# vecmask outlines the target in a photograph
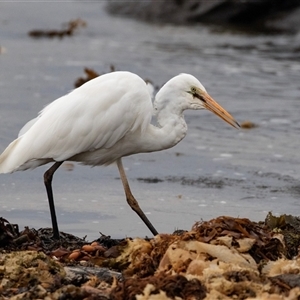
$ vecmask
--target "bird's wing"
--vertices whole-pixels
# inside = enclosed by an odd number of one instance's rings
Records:
[[[39,116],[27,122],[21,129],[18,134],[18,138],[19,137],[24,134],[32,127],[34,123],[38,120]]]
[[[14,142],[14,146],[10,148],[10,153],[6,153],[6,159],[13,155],[14,170],[30,160],[43,159],[47,159],[51,158],[57,161],[63,161],[77,154],[84,152],[102,148],[110,148],[121,139],[130,131],[144,130],[150,122],[152,113],[152,103],[146,85],[141,78],[133,74],[125,72],[120,72],[121,74],[112,73],[111,76],[101,76],[87,83],[79,88],[49,104],[42,112],[30,128]]]

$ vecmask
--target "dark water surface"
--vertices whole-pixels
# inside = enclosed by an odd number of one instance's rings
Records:
[[[27,2],[0,2],[0,47],[4,53],[0,53],[0,153],[16,137],[20,128],[48,103],[71,90],[75,79],[83,74],[83,67],[93,68],[99,72],[108,71],[112,63],[119,70],[128,70],[150,79],[159,85],[181,72],[191,73],[200,79],[211,95],[240,122],[250,120],[258,126],[253,129],[235,130],[207,111],[186,112],[186,118],[189,128],[187,137],[176,147],[162,152],[125,157],[124,162],[133,192],[159,232],[170,232],[176,228],[189,229],[195,221],[225,215],[262,220],[270,209],[275,214],[287,213],[296,215],[300,213],[300,153],[299,149],[300,117],[300,35],[254,36],[217,30],[202,26],[182,27],[150,25],[107,15],[103,9],[103,2]],[[54,191],[60,229],[81,236],[88,234],[88,239],[97,238],[99,231],[114,237],[149,235],[148,230],[126,203],[116,166],[90,168],[76,165],[72,172],[63,167],[56,174],[54,180]],[[1,216],[21,226],[40,227],[50,226],[50,217],[42,176],[48,166],[42,166],[37,170],[0,175],[0,200]],[[26,34],[33,29],[59,29],[62,24],[79,17],[87,22],[87,27],[81,29],[72,37],[61,39],[32,39]]]

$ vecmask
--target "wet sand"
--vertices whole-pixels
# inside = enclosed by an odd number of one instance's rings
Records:
[[[159,232],[171,232],[176,228],[189,229],[193,222],[202,218],[206,220],[222,215],[248,217],[254,220],[262,220],[267,212],[295,214],[299,211],[299,120],[299,54],[296,50],[300,43],[298,35],[254,36],[220,31],[220,28],[196,26],[192,27],[160,26],[140,23],[136,21],[108,16],[103,10],[101,3],[17,3],[1,2],[0,6],[1,38],[0,70],[0,152],[16,137],[21,127],[48,103],[71,90],[76,79],[83,74],[83,67],[90,67],[100,72],[107,72],[113,63],[118,70],[128,70],[150,79],[159,86],[174,75],[183,72],[191,73],[200,79],[211,95],[240,122],[249,120],[258,125],[252,129],[234,130],[207,111],[187,112],[186,117],[189,128],[187,137],[177,146],[169,150],[157,153],[137,155],[124,159],[132,189],[141,206]],[[150,235],[148,230],[126,203],[116,166],[92,168],[75,165],[73,172],[63,168],[54,177],[54,191],[59,223],[61,230],[94,239],[99,236],[98,231],[117,237]],[[35,170],[0,176],[0,191],[1,215],[21,226],[46,227],[51,225],[42,176],[47,167],[41,167]],[[27,35],[30,30],[60,28],[62,24],[79,17],[87,22],[87,27],[79,29],[73,37],[48,39],[35,39]],[[160,179],[154,184],[152,178]]]

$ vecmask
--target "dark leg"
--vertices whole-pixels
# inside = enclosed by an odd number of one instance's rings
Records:
[[[56,162],[55,164],[44,173],[44,183],[46,188],[50,210],[52,224],[53,232],[53,238],[58,240],[59,238],[59,233],[58,226],[55,209],[53,197],[52,186],[52,181],[53,175],[58,168],[60,167],[63,162]]]
[[[120,174],[120,175],[123,185],[127,201],[131,208],[136,212],[146,225],[152,233],[153,235],[157,235],[158,233],[157,231],[149,220],[143,212],[139,205],[137,201],[132,194],[129,186],[128,182],[122,163],[121,158],[117,160],[117,164]]]

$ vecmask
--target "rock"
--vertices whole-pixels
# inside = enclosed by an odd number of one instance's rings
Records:
[[[94,267],[72,266],[65,266],[64,269],[66,273],[66,275],[64,279],[67,284],[72,284],[76,285],[80,284],[89,280],[94,276],[98,277],[101,281],[109,282],[111,283],[115,277],[118,281],[122,279],[122,277],[121,273],[110,270],[108,268]]]
[[[242,1],[232,0],[217,0],[213,1],[201,0],[174,0],[150,1],[140,0],[135,2],[121,1],[109,1],[106,7],[108,12],[112,14],[124,15],[149,22],[184,24],[188,24],[200,22],[219,24],[230,26],[237,26],[249,30],[283,31],[294,32],[298,31],[300,27],[300,2],[296,0],[277,1],[269,0],[246,0]]]

